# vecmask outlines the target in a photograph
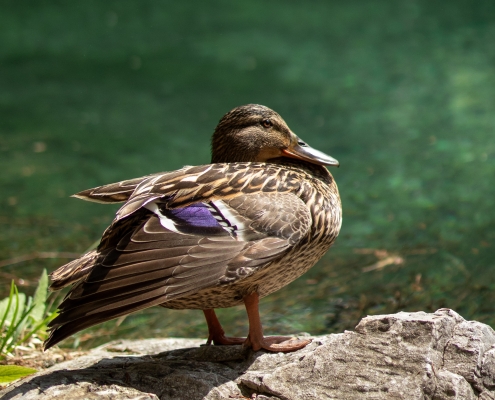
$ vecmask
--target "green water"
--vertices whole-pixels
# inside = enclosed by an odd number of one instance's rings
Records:
[[[262,318],[267,333],[309,332],[319,334],[352,329],[363,315],[451,307],[467,318],[495,325],[495,207],[495,1],[373,0],[293,2],[256,0],[251,2],[201,1],[177,2],[167,1],[1,2],[0,23],[0,261],[39,252],[82,252],[91,245],[111,220],[117,207],[87,203],[67,197],[72,193],[101,184],[189,165],[209,163],[209,138],[220,116],[237,105],[259,102],[278,111],[301,139],[340,160],[341,169],[331,169],[340,187],[344,210],[343,229],[335,247],[304,277],[262,301]],[[128,337],[174,336],[205,337],[206,328],[201,312],[151,309],[78,335],[78,342],[87,347],[107,339],[106,334]],[[2,296],[13,276],[26,292],[32,292],[42,268],[53,270],[68,259],[38,259],[0,267]],[[218,312],[228,334],[244,335],[248,326],[242,307]]]

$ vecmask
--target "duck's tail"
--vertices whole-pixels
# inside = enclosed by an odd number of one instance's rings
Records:
[[[99,254],[96,249],[85,254],[79,258],[68,263],[60,267],[50,274],[51,281],[50,290],[54,291],[59,290],[78,281],[87,275],[95,264]]]
[[[105,185],[85,190],[70,196],[85,200],[100,203],[107,203],[107,204],[124,202],[127,201],[139,184],[154,175],[148,175],[148,176],[136,178],[115,183]]]

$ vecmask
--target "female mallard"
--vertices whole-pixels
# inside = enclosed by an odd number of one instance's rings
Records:
[[[335,159],[310,147],[296,136],[278,114],[267,107],[252,104],[236,108],[225,115],[216,127],[212,141],[212,165],[188,166],[176,171],[156,174],[86,190],[74,196],[82,199],[105,203],[125,202],[111,225],[106,230],[97,249],[61,267],[51,274],[53,291],[72,284],[71,289],[59,307],[59,315],[50,323],[51,333],[44,346],[48,348],[74,333],[91,326],[132,312],[156,305],[174,309],[202,309],[205,315],[209,331],[208,344],[244,344],[256,350],[263,349],[282,352],[294,351],[307,345],[310,341],[284,337],[264,337],[258,311],[258,300],[292,282],[316,263],[333,243],[339,232],[341,224],[341,203],[336,183],[324,165],[339,165]],[[213,309],[233,306],[245,303],[249,322],[249,333],[246,339],[226,337]]]

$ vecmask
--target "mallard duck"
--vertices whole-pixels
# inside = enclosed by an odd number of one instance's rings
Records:
[[[85,190],[73,196],[81,199],[103,203],[125,202],[112,223],[105,231],[98,248],[59,268],[51,274],[51,289],[56,290],[72,285],[59,308],[59,314],[50,324],[50,334],[44,346],[48,348],[80,330],[108,320],[156,305],[173,309],[202,309],[208,325],[208,344],[224,345],[243,344],[256,351],[262,349],[277,352],[295,351],[307,345],[309,340],[278,336],[264,338],[258,310],[259,299],[287,285],[312,267],[332,245],[341,228],[341,204],[337,186],[332,176],[324,166],[338,166],[337,160],[309,146],[294,134],[280,115],[265,106],[250,104],[233,109],[221,119],[212,136],[212,164],[185,167],[176,171],[160,173]],[[247,311],[249,330],[247,338],[227,337],[213,309],[236,306],[243,303]]]

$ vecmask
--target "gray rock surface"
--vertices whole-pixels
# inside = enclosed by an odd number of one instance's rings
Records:
[[[294,353],[280,354],[250,351],[238,346],[200,346],[204,340],[172,339],[152,339],[133,342],[124,340],[110,343],[74,360],[59,364],[45,371],[20,381],[0,392],[0,399],[172,399],[176,400],[213,399],[433,399],[495,399],[495,332],[485,324],[465,320],[452,310],[442,309],[432,314],[420,312],[365,317],[353,331],[314,338],[313,342],[305,348]]]

